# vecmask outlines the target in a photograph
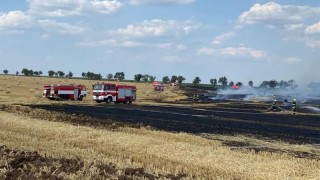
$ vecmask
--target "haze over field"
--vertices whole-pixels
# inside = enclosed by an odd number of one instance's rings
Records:
[[[246,1],[218,0],[203,1],[197,0],[61,0],[23,0],[19,1],[5,0],[0,0],[0,70],[8,69],[11,74],[26,68],[41,70],[45,73],[50,70],[72,71],[75,76],[80,76],[82,72],[90,71],[102,74],[104,78],[108,73],[125,72],[127,79],[133,79],[134,75],[140,73],[156,76],[159,81],[163,76],[180,75],[184,76],[187,82],[191,82],[195,76],[199,76],[203,83],[209,83],[209,79],[224,76],[235,82],[241,81],[246,85],[249,80],[253,80],[255,86],[266,80],[287,80],[294,79],[298,83],[319,82],[320,56],[320,1],[290,1],[280,0],[275,2],[251,0]]]

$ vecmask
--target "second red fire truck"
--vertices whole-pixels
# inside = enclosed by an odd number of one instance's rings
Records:
[[[92,98],[98,103],[104,102],[109,103],[113,102],[118,103],[130,104],[134,101],[136,100],[136,86],[120,85],[118,85],[110,83],[98,83],[93,85]]]
[[[44,86],[43,97],[45,97],[51,100],[83,100],[84,96],[85,98],[87,94],[86,87],[83,85],[66,85],[56,84],[52,84],[50,85],[46,85]]]

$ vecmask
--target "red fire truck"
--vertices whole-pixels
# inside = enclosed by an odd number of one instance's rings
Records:
[[[155,82],[157,81],[153,82],[152,83],[153,87],[154,85],[154,90],[157,91],[163,91],[164,89],[164,87],[162,83],[160,82]]]
[[[120,85],[113,84],[109,83],[98,83],[93,85],[92,98],[98,103],[104,102],[109,103],[113,102],[118,103],[130,104],[134,101],[136,100],[136,86]]]
[[[46,85],[44,86],[43,97],[45,97],[51,100],[77,100],[81,101],[87,94],[86,87],[83,85],[66,85],[56,84],[52,84],[50,85]]]

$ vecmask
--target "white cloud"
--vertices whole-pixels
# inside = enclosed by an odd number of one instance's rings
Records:
[[[127,41],[112,39],[108,39],[106,40],[94,41],[80,42],[75,45],[87,47],[98,47],[102,46],[115,47],[139,47],[144,46],[144,44],[139,42],[131,41]]]
[[[291,57],[287,58],[284,62],[290,64],[294,63],[298,63],[301,62],[301,59],[296,57]]]
[[[166,4],[190,4],[196,1],[197,0],[130,0],[130,4],[137,5],[149,5]]]
[[[181,62],[184,60],[178,56],[165,56],[161,59],[164,61],[172,63],[177,62]]]
[[[272,2],[270,2],[262,5],[260,4],[256,4],[249,9],[251,10],[243,12],[239,17],[239,23],[242,25],[260,23],[271,25],[276,27],[281,26],[288,24],[294,24],[305,21],[305,18],[320,15],[320,8],[318,7],[301,6],[287,5],[282,5]]]
[[[226,47],[228,48],[224,48],[220,49],[220,54],[224,55],[233,56],[247,56],[255,58],[261,58],[267,55],[266,54],[264,51],[256,50],[251,48],[243,47]]]
[[[198,55],[211,55],[215,54],[224,56],[235,57],[246,57],[257,58],[261,58],[266,56],[266,52],[260,50],[256,50],[251,48],[243,47],[228,47],[226,48],[217,49],[211,48],[201,48],[197,50]]]
[[[222,42],[227,40],[235,36],[236,34],[233,32],[229,32],[222,34],[223,35],[216,36],[212,42],[212,44],[217,44],[215,45],[220,44],[222,43]]]
[[[71,24],[65,23],[59,23],[53,20],[49,20],[47,19],[45,20],[39,20],[38,22],[41,27],[47,31],[52,32],[56,32],[63,35],[70,35],[83,33],[85,30],[85,28],[81,26],[69,25]]]
[[[320,33],[320,20],[319,22],[309,26],[305,29],[305,33],[307,34],[311,34]]]
[[[294,31],[299,30],[304,28],[306,26],[303,24],[288,24],[283,26],[285,27],[284,28],[289,31]]]
[[[306,44],[308,47],[315,48],[319,48],[320,50],[320,40],[312,40],[308,39],[307,41],[306,39]]]
[[[211,55],[215,53],[216,52],[215,49],[211,48],[207,48],[203,47],[205,48],[201,48],[197,50],[197,54],[200,55]]]
[[[157,45],[158,48],[165,49],[181,50],[187,49],[186,48],[186,46],[181,44],[175,44],[171,42],[167,43],[161,43]]]
[[[123,4],[116,0],[28,0],[30,9],[30,13],[39,15],[52,16],[56,16],[60,17],[65,16],[71,16],[82,15],[90,12],[95,13],[108,14],[113,13],[119,9],[122,5]]]
[[[12,11],[5,14],[1,14],[0,12],[0,28],[25,28],[31,26],[33,22],[33,18],[31,16],[27,15],[24,13],[20,11]]]
[[[185,35],[189,33],[193,30],[198,28],[200,24],[193,23],[195,22],[189,21],[180,22],[173,20],[168,20],[155,19],[151,20],[146,20],[142,23],[130,24],[125,28],[121,28],[115,31],[115,33],[123,36],[130,37],[135,37],[156,36],[172,35],[171,34],[178,36],[181,35]]]

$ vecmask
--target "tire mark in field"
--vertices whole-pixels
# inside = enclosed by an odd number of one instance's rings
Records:
[[[319,130],[309,129],[307,130],[294,124],[290,126],[284,126],[281,124],[274,123],[272,117],[276,119],[278,116],[272,116],[270,115],[266,117],[253,114],[255,118],[262,122],[260,123],[241,120],[244,118],[233,114],[223,113],[231,117],[227,117],[218,113],[218,116],[212,117],[211,118],[206,115],[190,114],[190,111],[186,108],[183,114],[180,108],[177,112],[170,112],[158,110],[151,110],[147,108],[144,109],[142,106],[136,107],[106,105],[108,106],[82,106],[68,105],[64,106],[40,105],[34,105],[31,107],[69,113],[78,113],[103,119],[108,118],[124,122],[135,123],[141,123],[165,130],[174,131],[182,131],[192,133],[212,133],[235,134],[247,134],[272,138],[280,139],[291,142],[306,143],[320,143]]]

